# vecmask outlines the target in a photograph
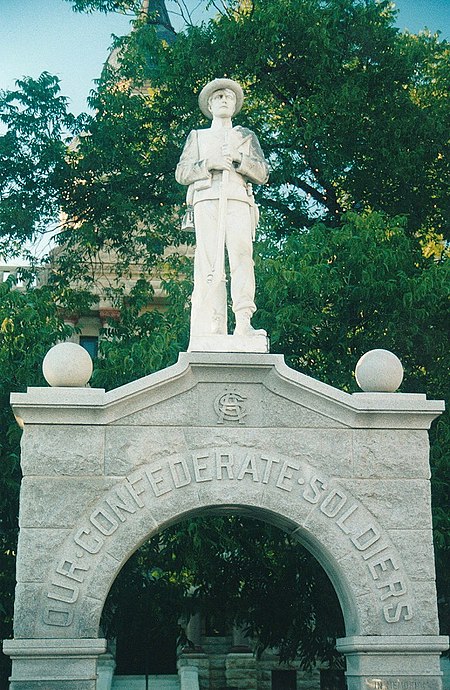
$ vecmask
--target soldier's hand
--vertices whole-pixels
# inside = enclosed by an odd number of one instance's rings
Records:
[[[206,161],[208,170],[231,170],[233,162],[231,155],[218,155],[207,159]]]
[[[232,163],[241,163],[242,157],[240,153],[237,149],[233,149],[229,144],[223,144],[222,147],[221,151],[225,158],[231,158]]]

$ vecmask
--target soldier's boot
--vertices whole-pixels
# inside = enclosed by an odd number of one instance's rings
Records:
[[[256,336],[267,336],[266,330],[262,329],[254,329],[251,324],[252,309],[240,309],[235,313],[236,323],[234,335],[241,336],[249,337]]]

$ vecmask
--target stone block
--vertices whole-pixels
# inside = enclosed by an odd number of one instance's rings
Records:
[[[210,663],[208,658],[205,654],[199,653],[193,653],[191,654],[183,655],[178,659],[177,666],[180,672],[183,667],[190,666],[196,667],[198,670],[198,678],[200,690],[209,690],[210,684],[209,685]]]
[[[429,457],[429,443],[427,431],[394,429],[388,430],[371,429],[367,430],[362,429],[353,431],[354,476],[358,478],[401,479],[430,478]]]
[[[228,353],[232,352],[239,353],[269,353],[269,339],[263,335],[253,335],[252,337],[235,335],[209,335],[207,336],[191,336],[188,352],[219,352]]]
[[[218,382],[200,382],[197,387],[199,395],[198,420],[193,426],[215,427],[220,419],[220,423],[231,428],[239,428],[239,425],[256,428],[340,428],[345,426],[301,404],[297,400],[286,394],[282,397],[259,383],[252,383],[244,379],[240,380],[236,371],[231,370],[230,376],[224,377]],[[231,393],[238,396],[238,405],[242,415],[241,422],[221,418],[222,405],[229,403],[231,399],[227,396]],[[296,393],[293,389],[290,393]]]
[[[371,560],[363,564],[350,555],[338,560],[342,573],[352,572],[358,579],[359,584],[354,590],[356,597],[353,601],[356,605],[355,614],[349,617],[347,628],[349,634],[382,635],[437,635],[439,631],[435,587],[434,581],[416,581],[410,578],[403,567],[385,578],[373,579],[369,566]],[[394,594],[390,597],[391,589],[387,585],[397,580],[399,584],[394,586]],[[361,632],[355,633],[355,623]],[[389,556],[391,552],[387,550],[385,555]],[[376,574],[381,573],[378,568]],[[349,632],[353,626],[353,633]]]
[[[175,427],[145,426],[122,427],[118,426],[109,426],[106,431],[105,452],[105,474],[121,476],[128,474],[140,465],[145,464],[183,452],[186,446],[183,430]]]
[[[100,617],[103,609],[103,601],[86,596],[81,599],[72,605],[51,600],[44,596],[41,600],[37,621],[34,627],[36,636],[43,636],[45,635],[62,640],[66,638],[73,637],[82,639],[86,638],[90,638],[98,634]],[[58,619],[53,613],[49,615],[48,610],[50,607],[54,610],[61,610],[69,613],[70,617],[61,615]],[[47,624],[50,619],[54,624]]]
[[[199,394],[196,386],[186,391],[176,393],[175,389],[171,395],[158,400],[158,396],[155,396],[153,404],[120,419],[113,424],[137,426],[183,426],[198,425],[199,421]]]
[[[22,451],[21,460],[23,475],[61,476],[68,475],[80,476],[102,475],[104,470],[104,428],[99,426],[35,425],[25,426],[21,444]]]
[[[415,479],[359,479],[349,480],[344,478],[339,481],[342,486],[347,488],[355,497],[361,501],[385,529],[430,529],[432,524],[431,517],[430,485],[428,481]]]
[[[95,661],[90,658],[84,659],[77,658],[69,655],[61,657],[53,657],[44,650],[41,658],[30,657],[16,661],[13,676],[15,680],[25,680],[30,677],[47,682],[56,681],[62,682],[67,681],[95,680],[96,676]]]
[[[90,638],[98,634],[98,625],[104,602],[84,595],[82,599],[78,596],[73,604],[67,604],[47,597],[47,593],[55,591],[51,584],[19,583],[16,588],[14,620],[14,635],[16,640],[43,637],[54,638],[60,640],[67,638]],[[53,611],[63,611],[62,615],[49,614],[49,608]],[[74,583],[74,587],[79,586]]]
[[[95,679],[87,680],[36,680],[31,680],[17,681],[12,679],[10,683],[10,690],[96,690],[97,684]]]
[[[425,636],[435,636],[439,635],[439,625],[437,607],[437,600],[436,589],[434,580],[423,581],[410,579],[410,586],[414,617],[418,634]],[[405,631],[399,630],[398,634],[411,634],[404,625]],[[390,634],[387,630],[384,634]]]
[[[416,580],[434,580],[435,576],[433,540],[432,529],[405,529],[401,530],[391,529],[388,532],[390,538],[401,556],[404,566],[410,577]]]
[[[70,533],[68,529],[52,529],[22,528],[19,533],[17,564],[16,565],[16,577],[18,582],[42,582],[47,579],[48,575],[49,562],[60,549]]]
[[[378,682],[370,686],[377,690],[409,690],[414,687],[423,690],[440,690],[440,652],[444,650],[448,643],[448,639],[442,636],[414,635],[386,635],[370,637],[349,637],[337,640],[337,649],[347,655],[347,678],[349,682],[349,686],[359,690],[368,687],[369,680]]]
[[[270,431],[270,443],[281,453],[307,463],[311,466],[320,470],[329,477],[337,476],[342,477],[351,476],[353,471],[352,462],[352,444],[351,431],[344,429],[301,429],[290,429],[288,433],[280,429],[274,429]]]
[[[14,608],[14,636],[16,640],[21,638],[26,639],[37,637],[36,629],[41,621],[42,613],[42,601],[45,585],[34,583],[18,583],[16,586]]]
[[[86,596],[81,607],[81,613],[75,620],[75,624],[73,628],[75,636],[81,638],[90,638],[97,634],[99,630],[99,622],[103,608],[104,601]]]
[[[215,427],[185,429],[185,436],[187,450],[195,450],[200,448],[233,446],[243,449],[254,449],[263,453],[271,449],[271,452],[305,463],[321,470],[328,475],[351,477],[353,473],[352,454],[352,431],[345,429],[284,429],[268,427],[255,429],[251,428],[221,427],[216,425]]]
[[[309,548],[320,545],[321,551],[337,561],[353,554],[355,548],[350,539],[336,525],[334,519],[327,516],[316,506],[312,506],[308,504],[310,510],[300,529],[295,532],[296,537]]]
[[[111,690],[112,680],[116,664],[114,657],[111,653],[108,652],[99,656],[97,664],[97,671],[98,677],[96,690]]]
[[[114,484],[115,480],[97,477],[83,478],[68,477],[70,478],[54,477],[50,478],[32,477],[25,477],[22,482],[20,498],[20,508],[19,523],[20,527],[54,528],[72,528],[83,515],[87,507],[99,499]]]
[[[13,664],[10,688],[18,688],[22,690],[54,690],[95,690],[97,656],[105,651],[106,641],[97,639],[74,640],[36,639],[16,640],[4,641],[4,652],[12,657]]]
[[[346,681],[348,690],[365,690],[369,687],[375,690],[447,690],[443,688],[441,678],[437,677],[432,678],[428,678],[408,676],[388,676],[378,673],[369,676],[359,677],[350,676],[347,672]]]
[[[288,400],[284,399],[281,405],[280,396],[266,392],[260,404],[262,419],[267,421],[262,426],[293,428],[345,428],[345,425],[336,420],[321,414],[295,401]]]
[[[121,563],[125,562],[143,542],[151,538],[158,530],[159,524],[149,509],[144,508],[128,519],[125,527],[121,526],[114,535],[114,539],[110,538],[105,545],[105,552],[109,554]]]
[[[266,430],[243,427],[244,426],[228,426],[215,424],[214,426],[204,427],[195,427],[184,429],[185,447],[188,452],[194,452],[198,450],[210,448],[233,448],[246,450],[259,449],[263,446],[268,434]]]
[[[256,690],[257,686],[256,667],[256,660],[253,654],[241,653],[231,653],[227,655],[225,663],[226,667],[225,674],[228,687],[235,687],[241,690]]]
[[[119,572],[123,564],[115,557],[108,553],[103,553],[101,558],[96,563],[96,570],[93,575],[84,583],[83,590],[83,597],[98,601],[103,604],[105,597],[105,592],[107,592],[112,584],[115,574]],[[101,578],[96,576],[104,573],[107,576]]]

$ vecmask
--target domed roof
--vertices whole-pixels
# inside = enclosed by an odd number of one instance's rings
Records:
[[[146,18],[146,24],[155,27],[157,35],[161,41],[165,41],[169,44],[173,43],[176,39],[176,33],[170,21],[169,15],[165,4],[165,0],[143,0],[140,13],[141,17]],[[117,69],[119,65],[120,53],[121,48],[114,48],[110,54],[106,62],[107,66]],[[152,67],[152,59],[149,55],[149,66]]]
[[[175,40],[176,34],[172,26],[167,9],[165,4],[165,0],[143,0],[141,10],[141,14],[147,17],[147,23],[156,26],[156,30],[161,39],[171,43]]]

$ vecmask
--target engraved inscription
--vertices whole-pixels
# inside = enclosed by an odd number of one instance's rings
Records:
[[[68,627],[73,623],[74,612],[66,607],[60,608],[48,606],[44,612],[43,619],[44,623],[51,626],[60,627]]]
[[[427,679],[413,678],[391,678],[387,679],[376,678],[364,681],[368,690],[434,690],[436,686],[428,682]]]
[[[202,450],[138,468],[112,490],[95,508],[73,534],[68,556],[57,562],[48,589],[44,622],[50,626],[68,627],[73,621],[73,609],[80,597],[80,592],[95,559],[108,541],[132,516],[144,508],[152,497],[160,498],[192,484],[197,485],[214,481],[250,482],[254,485],[271,485],[282,494],[289,493],[291,501],[304,501],[327,518],[347,539],[352,548],[359,554],[376,591],[384,619],[388,624],[411,620],[413,614],[406,581],[399,556],[380,528],[362,505],[340,487],[330,486],[327,479],[316,474],[313,468],[306,463],[267,455],[239,448],[215,448]],[[390,688],[385,690],[423,690],[420,688]]]
[[[335,488],[328,491],[326,482],[313,475],[303,494],[304,499],[314,504],[318,504],[319,510],[328,517],[334,519],[335,523],[344,534],[348,535],[352,544],[361,554],[368,567],[368,571],[375,582],[375,586],[379,591],[379,600],[383,604],[382,609],[383,617],[387,623],[396,623],[402,620],[407,621],[411,620],[413,616],[411,603],[407,596],[408,592],[403,574],[398,572],[400,569],[398,556],[394,553],[393,548],[383,536],[379,527],[372,523],[366,524],[360,519],[361,505],[355,501],[351,502],[343,490]]]
[[[241,395],[232,389],[220,395],[214,400],[214,408],[218,418],[216,423],[221,424],[225,422],[237,422],[244,425],[247,414],[244,404],[246,397]]]

